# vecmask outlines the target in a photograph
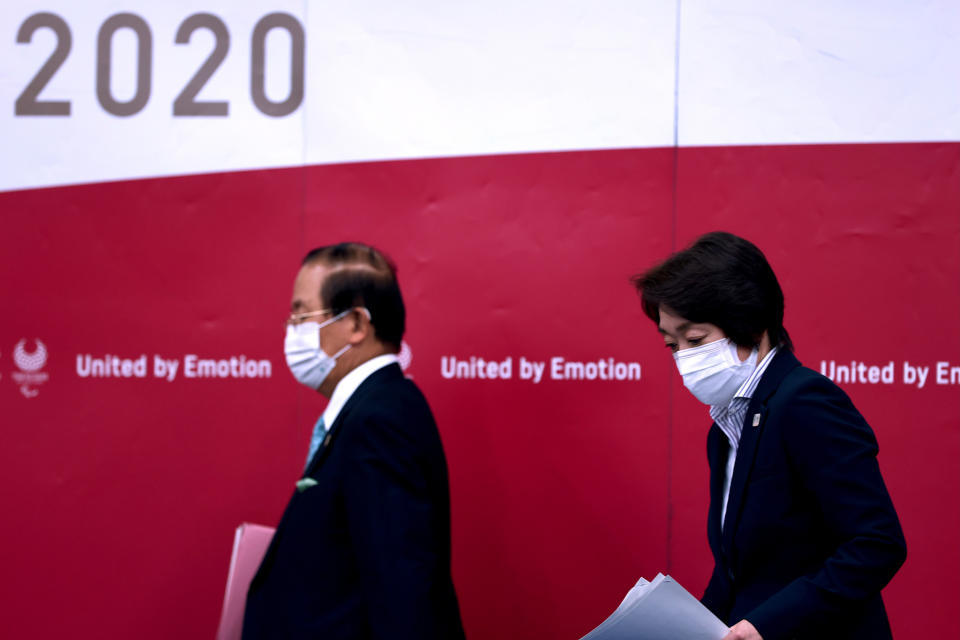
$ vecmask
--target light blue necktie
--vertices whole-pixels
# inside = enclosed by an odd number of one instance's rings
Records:
[[[322,413],[315,425],[312,436],[309,450],[306,461],[305,468],[309,467],[310,461],[322,442],[326,434],[326,429]]]

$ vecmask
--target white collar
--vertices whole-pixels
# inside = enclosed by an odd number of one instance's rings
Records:
[[[394,363],[399,362],[398,356],[394,354],[384,354],[370,359],[359,365],[345,375],[337,384],[323,413],[324,424],[327,430],[331,428],[346,403],[360,385],[371,375],[380,369]]]
[[[778,350],[778,346],[774,346],[757,365],[754,370],[748,378],[735,393],[735,398],[740,398],[751,399],[764,373]]]

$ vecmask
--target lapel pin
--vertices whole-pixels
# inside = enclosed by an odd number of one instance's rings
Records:
[[[325,447],[329,445],[331,439],[331,435],[329,434],[328,433],[324,440],[323,445]]]
[[[753,417],[752,426],[754,427],[758,427],[760,423],[761,417],[761,413],[755,413]]]

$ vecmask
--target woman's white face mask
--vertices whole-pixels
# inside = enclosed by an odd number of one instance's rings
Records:
[[[745,361],[740,361],[736,345],[728,337],[709,343],[675,352],[673,355],[684,384],[696,398],[707,405],[718,406],[725,406],[729,404],[737,390],[741,387],[756,367],[758,358],[758,349],[754,348]]]

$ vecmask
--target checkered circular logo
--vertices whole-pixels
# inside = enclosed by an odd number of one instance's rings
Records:
[[[34,340],[36,346],[32,353],[26,351],[25,347],[27,340],[22,338],[16,345],[14,349],[14,360],[17,366],[24,372],[34,372],[43,368],[47,360],[47,350],[43,342],[38,339]]]

